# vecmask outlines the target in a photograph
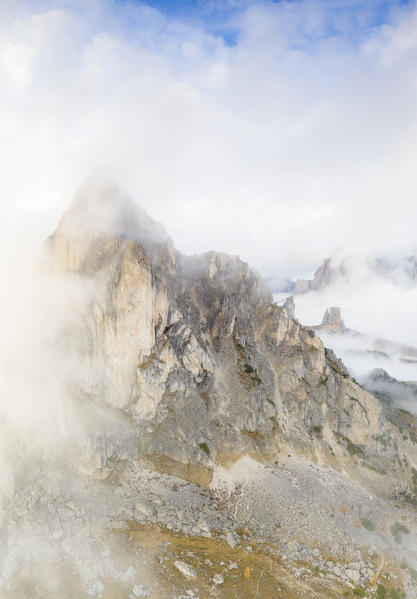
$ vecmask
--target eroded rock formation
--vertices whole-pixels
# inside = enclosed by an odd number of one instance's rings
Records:
[[[337,599],[341,596],[372,596],[378,587],[383,596],[414,598],[417,563],[415,509],[417,502],[417,418],[398,406],[385,385],[378,398],[357,384],[335,352],[325,348],[317,332],[293,319],[293,301],[278,308],[257,273],[238,258],[214,252],[188,257],[177,252],[162,227],[114,189],[85,187],[46,244],[44,271],[58,281],[63,303],[57,329],[48,341],[48,381],[53,379],[52,401],[62,395],[62,417],[69,420],[65,438],[35,446],[25,437],[17,441],[3,422],[8,449],[13,446],[8,497],[3,496],[0,513],[0,591],[5,599],[138,597],[177,599],[185,597],[307,597]],[[332,311],[325,324],[341,329],[340,313]],[[403,385],[395,384],[396,393],[403,393]]]
[[[114,190],[108,188],[93,195],[79,196],[48,242],[49,253],[55,269],[63,274],[80,277],[90,292],[77,309],[77,316],[62,336],[63,343],[72,350],[73,376],[70,384],[79,392],[126,412],[136,425],[141,452],[157,465],[187,478],[209,481],[215,465],[250,453],[271,463],[283,447],[290,445],[310,455],[317,453],[344,454],[347,450],[347,440],[372,454],[378,461],[378,438],[390,436],[400,455],[407,450],[399,430],[385,416],[380,402],[355,383],[333,355],[326,353],[319,336],[292,318],[290,310],[274,305],[258,274],[238,258],[214,252],[188,258],[177,252],[162,228]],[[337,308],[327,313],[326,325],[340,330],[343,325]],[[397,460],[391,466],[393,478],[401,468]]]

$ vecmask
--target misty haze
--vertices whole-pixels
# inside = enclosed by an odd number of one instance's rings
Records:
[[[417,28],[416,0],[0,0],[0,265],[2,273],[0,359],[0,599],[343,599],[414,599],[417,595]]]

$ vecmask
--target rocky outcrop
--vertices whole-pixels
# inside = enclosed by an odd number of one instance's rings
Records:
[[[341,311],[339,307],[331,307],[325,311],[322,322],[322,327],[325,327],[332,331],[336,333],[343,333],[346,329],[343,321],[341,317]]]
[[[414,379],[416,375],[415,368],[417,361],[417,348],[379,337],[364,334],[356,330],[346,327],[342,319],[340,308],[332,307],[325,310],[321,325],[314,325],[309,327],[321,337],[326,346],[334,350],[342,359],[358,380],[367,382],[366,388],[370,389],[369,382],[373,379],[368,377],[371,370],[378,371],[382,364],[391,374],[401,372],[401,377]],[[416,407],[411,406],[414,412]],[[404,392],[407,397],[409,394]]]
[[[334,356],[326,352],[318,336],[293,319],[291,309],[274,305],[258,274],[238,258],[212,252],[200,256],[186,257],[176,251],[163,229],[113,190],[102,190],[92,196],[87,190],[80,194],[47,243],[53,268],[67,279],[76,276],[90,293],[77,304],[76,315],[60,337],[72,373],[70,383],[74,392],[125,412],[137,427],[139,451],[156,467],[192,480],[209,481],[215,465],[249,453],[271,463],[284,447],[291,446],[307,454],[348,454],[352,444],[373,455],[379,453],[376,438],[389,436],[401,452],[406,450],[399,431],[385,418],[382,403],[356,384]],[[327,315],[330,326],[342,327],[340,313],[334,310]],[[399,465],[393,462],[391,476],[396,477]]]
[[[339,335],[339,334],[352,333],[356,335],[360,335],[355,331],[350,330],[346,327],[341,315],[341,311],[340,307],[331,307],[326,309],[323,315],[322,321],[320,325],[314,325],[310,327],[312,330],[323,333],[327,333]]]
[[[289,296],[285,301],[283,304],[283,306],[287,311],[289,315],[291,318],[295,318],[295,304],[293,296]]]
[[[312,280],[297,279],[295,283],[294,294],[301,294],[306,293],[310,291],[317,291],[328,286],[334,277],[334,271],[331,265],[331,259],[327,258],[317,269]]]
[[[41,597],[207,597],[311,597],[372,596],[378,587],[380,596],[415,596],[414,572],[417,567],[415,508],[417,501],[417,429],[415,417],[384,396],[371,394],[355,382],[339,357],[324,346],[317,333],[293,319],[293,302],[277,307],[256,272],[238,258],[214,252],[188,257],[177,252],[162,227],[113,189],[84,188],[47,242],[44,268],[63,289],[60,326],[49,341],[48,379],[53,379],[53,400],[65,396],[61,417],[72,422],[59,444],[13,444],[13,431],[1,428],[10,450],[13,483],[0,511],[0,593],[5,599]]]

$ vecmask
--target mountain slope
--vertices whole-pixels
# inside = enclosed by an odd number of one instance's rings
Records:
[[[287,597],[334,597],[373,594],[379,584],[400,595],[414,592],[413,568],[417,567],[415,508],[417,455],[417,421],[412,415],[402,413],[361,388],[314,332],[292,318],[291,306],[277,307],[257,274],[238,258],[214,252],[188,258],[176,251],[163,229],[112,188],[83,190],[47,242],[43,269],[64,288],[66,316],[52,341],[54,379],[78,416],[81,434],[59,451],[55,448],[21,459],[12,497],[4,506],[3,558],[0,574],[5,596],[49,597],[46,580],[60,580],[57,563],[68,567],[62,575],[61,596],[134,597]],[[49,575],[36,577],[39,562]]]
[[[80,236],[80,228],[72,224],[80,220],[87,225],[92,203],[87,202],[65,216],[48,243],[55,268],[93,282],[94,291],[64,335],[73,342],[74,377],[71,383],[76,390],[127,412],[140,429],[142,451],[156,458],[177,462],[179,467],[198,464],[210,476],[216,461],[239,457],[253,451],[270,461],[285,444],[303,447],[311,453],[318,449],[331,450],[338,455],[344,451],[334,434],[341,434],[370,449],[376,450],[374,436],[386,430],[401,443],[400,436],[385,419],[379,402],[360,387],[328,359],[319,338],[290,317],[286,309],[275,306],[257,274],[237,258],[212,252],[198,257],[184,257],[175,252],[168,238],[140,239],[141,230],[121,236],[108,230]],[[125,205],[114,199],[119,221],[128,220]],[[351,405],[352,395],[367,407],[366,412]],[[320,439],[311,437],[312,427],[322,427]],[[91,213],[102,214],[101,203]],[[356,427],[351,427],[352,416]]]

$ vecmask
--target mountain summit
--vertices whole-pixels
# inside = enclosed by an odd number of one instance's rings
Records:
[[[280,454],[281,447],[303,445],[310,454],[329,445],[336,454],[345,452],[337,433],[365,446],[373,447],[371,428],[379,428],[380,410],[376,401],[345,375],[341,376],[329,363],[319,337],[293,319],[287,309],[275,306],[259,275],[238,258],[212,252],[191,258],[179,254],[159,227],[131,203],[105,190],[99,198],[95,193],[91,201],[79,196],[47,244],[55,267],[63,274],[75,274],[94,283],[92,296],[80,310],[73,329],[66,330],[67,339],[78,339],[72,355],[75,364],[73,385],[84,394],[128,413],[141,432],[139,444],[150,460],[168,459],[173,473],[189,472],[187,478],[194,480],[192,473],[197,470],[210,482],[217,461],[252,453],[270,461]],[[353,395],[374,407],[368,414],[354,409],[356,424],[354,431],[350,427],[353,405],[348,398]],[[340,311],[334,308],[325,315],[327,327],[341,329]],[[319,426],[323,434],[312,438],[310,431]],[[104,216],[104,225],[95,223]]]
[[[415,417],[360,387],[331,350],[326,350],[319,336],[293,318],[293,303],[278,308],[257,273],[237,257],[210,251],[200,256],[184,256],[176,250],[163,228],[113,188],[85,187],[45,244],[51,276],[57,278],[67,294],[67,317],[53,338],[53,378],[78,414],[82,439],[61,453],[50,450],[37,457],[37,469],[19,467],[13,502],[5,503],[4,518],[10,525],[0,575],[7,597],[29,597],[34,588],[52,588],[63,597],[185,597],[317,597],[364,596],[378,585],[387,592],[412,593],[415,585],[411,574],[417,566],[415,510],[417,491],[415,478],[417,426]],[[339,311],[333,307],[325,317],[325,325],[340,330],[343,326]],[[42,587],[34,563],[42,558],[52,587]],[[38,531],[36,556],[29,550],[28,529]]]

